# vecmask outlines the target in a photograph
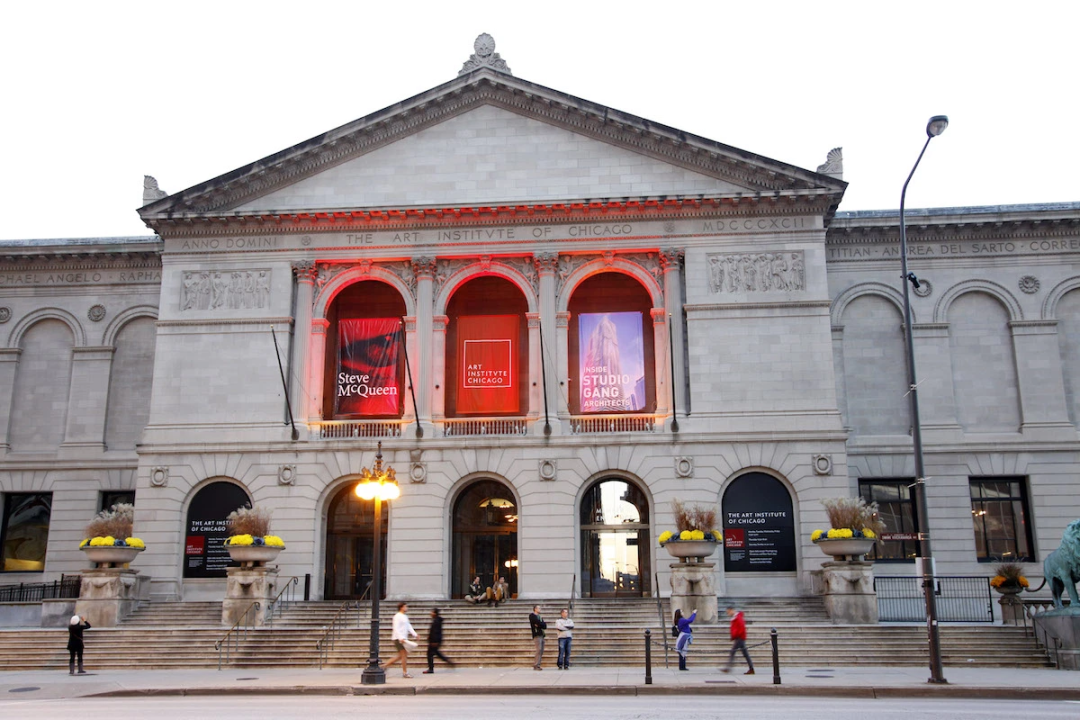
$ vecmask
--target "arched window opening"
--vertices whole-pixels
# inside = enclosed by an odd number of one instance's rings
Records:
[[[724,492],[722,503],[722,521],[724,537],[724,565],[726,573],[796,571],[797,561],[792,497],[787,488],[780,480],[762,472],[749,472],[735,479]]]
[[[327,312],[328,321],[324,372],[323,417],[338,419],[400,418],[404,413],[405,373],[404,332],[401,321],[406,312],[405,302],[396,289],[378,279],[353,283],[335,297]]]
[[[223,541],[228,537],[227,516],[239,508],[252,506],[250,497],[243,488],[233,482],[217,481],[209,484],[200,489],[191,500],[187,513],[184,572],[184,578],[223,578],[227,576],[226,568],[230,566],[231,559]]]
[[[519,510],[516,499],[509,487],[496,480],[485,479],[471,483],[459,496],[454,504],[453,515],[453,536],[451,594],[454,598],[464,597],[473,579],[479,576],[483,587],[491,587],[499,577],[504,577],[510,586],[511,598],[518,592],[518,570],[517,537]]]
[[[596,483],[585,492],[580,507],[580,519],[582,543],[582,597],[641,597],[650,595],[649,570],[651,566],[649,514],[648,501],[643,492],[635,485],[623,479],[609,478]]]
[[[568,401],[572,414],[649,413],[656,410],[654,339],[650,311],[652,304],[648,291],[634,278],[618,272],[605,272],[586,279],[575,290],[568,305],[570,316],[568,332],[569,362],[569,380]]]
[[[374,546],[374,502],[360,499],[355,494],[356,483],[349,483],[342,487],[334,496],[330,503],[327,521],[324,590],[324,598],[328,600],[339,600],[364,597],[370,600],[370,591],[365,594],[374,577],[373,568]],[[387,542],[390,501],[383,501],[381,543],[382,568],[381,579],[382,597],[386,598]]]

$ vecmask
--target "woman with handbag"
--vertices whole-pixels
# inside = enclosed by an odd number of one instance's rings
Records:
[[[393,618],[392,625],[392,640],[398,652],[397,656],[389,661],[383,666],[383,670],[400,661],[404,678],[411,678],[407,670],[407,659],[409,650],[418,647],[417,643],[408,638],[418,636],[411,624],[407,615],[408,605],[402,601],[398,606],[398,611]]]

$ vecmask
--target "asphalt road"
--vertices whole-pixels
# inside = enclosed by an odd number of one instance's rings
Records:
[[[156,720],[215,720],[219,718],[263,720],[294,718],[325,720],[363,716],[382,718],[437,718],[441,720],[553,720],[594,720],[601,718],[636,720],[669,720],[676,718],[739,720],[799,720],[803,718],[868,717],[878,720],[913,720],[920,718],[959,720],[1066,720],[1080,718],[1080,702],[1055,701],[913,700],[881,700],[796,697],[782,698],[697,696],[635,697],[602,696],[590,697],[560,697],[552,693],[540,695],[495,696],[383,697],[274,696],[216,696],[142,698],[87,698],[71,700],[24,700],[11,696],[0,698],[0,717],[10,720],[45,720],[52,718],[88,720],[147,719]]]

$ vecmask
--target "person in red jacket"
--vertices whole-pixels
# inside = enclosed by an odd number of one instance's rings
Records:
[[[730,621],[730,635],[732,643],[728,661],[722,672],[729,673],[734,662],[736,652],[740,649],[750,669],[744,674],[751,675],[755,674],[753,663],[749,655],[746,644],[746,626],[743,613],[736,610],[734,606],[729,606],[726,611]]]

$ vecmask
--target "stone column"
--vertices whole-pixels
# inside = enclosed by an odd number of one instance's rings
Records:
[[[1022,414],[1022,429],[1056,430],[1062,432],[1064,441],[1070,433],[1075,440],[1075,429],[1069,421],[1056,320],[1010,321]]]
[[[323,318],[311,320],[310,348],[308,355],[310,368],[309,373],[309,386],[307,394],[310,403],[306,409],[306,417],[309,421],[323,421],[324,405],[325,359],[327,334],[330,322]],[[305,412],[305,409],[293,409],[300,417],[295,418],[299,423]]]
[[[655,369],[655,380],[656,414],[665,415],[669,412],[671,395],[670,380],[668,327],[666,310],[661,308],[655,308],[650,311],[653,321]]]
[[[294,263],[292,267],[297,281],[296,305],[294,323],[292,356],[289,369],[289,376],[291,381],[290,394],[290,402],[294,413],[299,414],[293,419],[297,422],[306,422],[313,400],[311,396],[313,388],[305,387],[309,382],[312,324],[312,310],[314,294],[314,284],[317,272],[316,264],[308,259]]]
[[[432,371],[431,375],[432,401],[432,420],[437,421],[445,418],[446,354],[446,337],[449,318],[443,314],[432,318],[432,340],[431,351]]]
[[[825,588],[824,602],[827,613],[834,624],[876,624],[878,620],[877,598],[874,589],[873,562],[861,561],[832,561],[822,564],[822,575]]]
[[[571,385],[569,381],[569,363],[568,328],[570,317],[570,312],[558,312],[555,317],[556,353],[555,357],[557,370],[554,383],[558,402],[558,418],[565,419],[570,419],[569,394],[571,390]],[[578,390],[574,386],[573,391]]]
[[[264,625],[270,602],[276,596],[277,590],[278,566],[255,565],[251,567],[227,567],[227,578],[226,595],[222,604],[222,625],[228,627],[238,622],[254,602],[259,602],[260,607],[250,619],[252,624],[257,627]]]
[[[529,383],[528,388],[528,416],[532,418],[540,417],[541,423],[533,429],[542,432],[543,404],[541,370],[540,363],[542,362],[539,345],[540,344],[541,318],[539,313],[526,313],[528,332],[528,378],[524,381]]]
[[[23,350],[19,348],[1,348],[0,353],[0,452],[5,452],[10,449],[9,436],[9,427],[14,390],[15,380],[19,359]]]
[[[404,397],[404,421],[415,422],[418,416],[418,410],[413,400],[414,393],[418,398],[422,391],[419,380],[420,376],[419,360],[417,345],[417,322],[415,316],[405,316],[403,320],[404,343],[408,356],[409,366],[406,370],[405,379],[405,385],[403,389]],[[412,389],[410,391],[410,376],[413,381]]]
[[[75,605],[75,613],[95,627],[115,627],[136,608],[140,600],[148,600],[149,578],[145,576],[139,576],[137,571],[124,568],[95,568],[82,571],[79,597]]]
[[[558,342],[556,338],[556,321],[557,309],[556,286],[556,274],[558,267],[558,255],[554,253],[543,253],[534,256],[534,265],[538,273],[539,295],[540,332],[543,337],[543,352],[541,358],[547,382],[546,397],[549,416],[554,421],[558,416],[559,411],[558,398],[558,383],[562,376],[557,372],[556,358],[558,354]],[[559,423],[552,422],[553,432]],[[539,411],[543,412],[542,405]]]
[[[62,448],[90,448],[104,450],[104,438],[111,365],[115,347],[74,347],[65,436]]]
[[[683,307],[682,270],[685,253],[684,248],[667,248],[660,253],[660,260],[663,276],[665,308],[670,321],[668,330],[673,341],[673,350],[671,354],[671,361],[674,368],[674,386],[671,391],[675,400],[674,409],[685,416],[689,408],[686,388],[683,331]],[[671,373],[669,368],[667,381],[671,383]]]
[[[437,259],[430,257],[419,257],[412,260],[416,286],[415,344],[408,346],[413,369],[419,416],[423,424],[430,424],[433,417],[443,417],[442,381],[438,380],[428,381],[445,371],[445,321],[442,328],[442,349],[436,349],[439,341],[434,314],[434,279],[437,268]],[[434,389],[438,383],[440,390]]]
[[[833,326],[831,330],[833,357],[836,381],[836,392],[839,410],[843,419],[845,431],[850,431],[850,416],[848,411],[843,344],[843,326]]]

